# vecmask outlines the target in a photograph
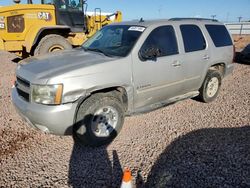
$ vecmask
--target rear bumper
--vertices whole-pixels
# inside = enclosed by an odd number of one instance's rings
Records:
[[[234,68],[234,64],[229,64],[226,66],[225,75],[226,76],[227,76],[232,73]]]
[[[57,135],[71,135],[72,133],[72,128],[74,121],[75,112],[77,107],[77,103],[72,103],[61,105],[51,106],[32,103],[24,101],[18,94],[16,88],[12,88],[12,102],[20,116],[32,127],[42,131],[43,132],[45,132]]]

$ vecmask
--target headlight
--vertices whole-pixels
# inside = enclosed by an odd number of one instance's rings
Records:
[[[57,84],[59,85],[32,85],[32,101],[37,103],[44,104],[58,105],[61,104],[63,88],[63,85],[61,84]]]

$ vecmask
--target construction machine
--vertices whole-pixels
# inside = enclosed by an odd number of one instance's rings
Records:
[[[24,58],[29,56],[49,53],[59,50],[70,49],[82,45],[84,41],[93,35],[93,34],[104,26],[114,22],[120,22],[122,19],[122,13],[118,11],[112,14],[103,14],[100,8],[96,8],[91,14],[87,14],[86,8],[87,6],[86,0],[41,0],[40,4],[33,4],[32,0],[28,0],[26,4],[20,4],[20,0],[15,0],[15,5],[0,7],[0,50],[3,50],[15,53],[19,56]]]

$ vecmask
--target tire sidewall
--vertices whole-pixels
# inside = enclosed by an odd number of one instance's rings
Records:
[[[222,81],[222,77],[219,71],[209,71],[206,77],[203,85],[203,89],[202,92],[203,98],[206,103],[211,102],[216,99],[216,98],[218,95],[221,85]],[[219,83],[218,88],[215,94],[211,97],[208,96],[207,93],[209,81],[213,78],[215,77],[217,78]]]
[[[49,50],[51,47],[57,45],[62,47],[63,49],[61,50],[67,50],[72,49],[72,47],[70,43],[63,37],[59,35],[49,35],[47,36],[41,40],[36,50],[35,51],[35,55],[40,55],[50,53]]]

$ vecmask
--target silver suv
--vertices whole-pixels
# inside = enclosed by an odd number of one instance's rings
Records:
[[[125,116],[147,112],[184,99],[196,97],[204,102],[211,102],[216,98],[223,78],[233,71],[233,63],[234,49],[231,37],[224,25],[215,20],[176,18],[178,19],[147,21],[138,21],[118,23],[107,26],[98,32],[78,49],[67,51],[62,51],[43,56],[35,57],[24,60],[17,68],[16,74],[17,78],[12,93],[13,103],[20,114],[32,126],[42,131],[58,135],[73,135],[74,139],[86,145],[97,146],[111,142],[121,130]]]

